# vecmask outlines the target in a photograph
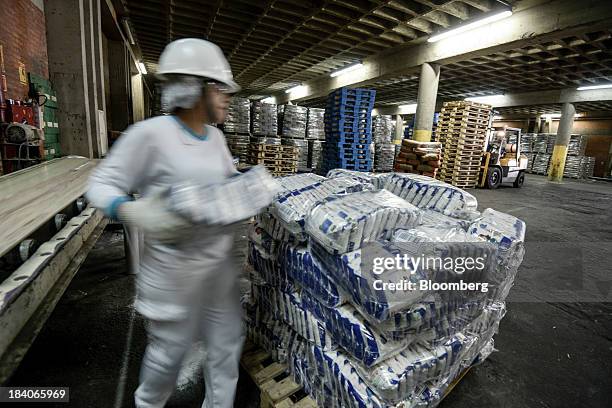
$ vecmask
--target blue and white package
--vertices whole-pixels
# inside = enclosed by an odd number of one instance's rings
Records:
[[[385,190],[375,192],[365,191],[343,196],[332,196],[316,204],[310,212],[306,220],[306,231],[314,240],[331,253],[346,253],[360,248],[364,243],[380,239],[389,239],[393,229],[418,225],[420,221],[420,210],[414,206]]]
[[[407,173],[394,173],[387,178],[384,187],[385,189],[402,198],[421,209],[430,209],[450,216],[459,214],[463,212],[477,211],[477,201],[475,197],[464,190],[441,181],[426,176]]]
[[[341,345],[351,356],[369,366],[397,353],[406,347],[407,342],[393,340],[381,334],[370,325],[366,321],[352,305],[348,304],[332,308],[326,306],[322,304],[306,291],[301,294],[304,307],[313,313],[315,317],[322,321],[335,342]]]
[[[295,292],[284,292],[272,287],[266,286],[257,286],[253,289],[258,292],[258,298],[263,299],[260,303],[263,313],[274,316],[279,319],[287,323],[294,331],[307,340],[326,350],[331,349],[335,347],[329,334],[323,322],[319,321],[310,310],[306,309],[303,305],[300,295]]]
[[[328,172],[326,176],[328,178],[348,177],[359,181],[363,183],[367,183],[372,184],[373,187],[377,189],[382,189],[387,181],[388,177],[390,177],[392,173],[376,173],[364,172],[353,170],[342,169],[338,168],[339,169],[333,169]]]
[[[341,292],[338,286],[334,281],[326,267],[313,256],[307,247],[288,244],[282,244],[279,250],[279,263],[280,267],[286,275],[292,278],[324,304],[330,307],[338,306],[346,302],[346,298]]]
[[[172,187],[169,193],[168,201],[171,209],[194,223],[203,223],[211,225],[227,225],[247,219],[257,214],[271,203],[275,195],[281,191],[281,187],[277,181],[273,179],[264,166],[256,166],[249,171],[229,178],[223,182],[207,186],[203,186],[187,181],[178,184]]]
[[[300,184],[299,188],[290,190],[286,190],[277,196],[274,200],[270,208],[271,213],[278,219],[289,232],[295,236],[298,241],[306,241],[306,236],[304,230],[305,219],[311,209],[315,204],[324,199],[331,196],[351,193],[363,190],[366,185],[359,181],[349,178],[342,178],[317,180],[311,184],[305,185]]]
[[[490,344],[493,335],[497,330],[499,323],[505,312],[505,306],[501,303],[495,303],[481,311],[477,318],[467,325],[462,332],[458,332],[448,337],[440,339],[433,343],[421,341],[410,345],[400,353],[372,367],[357,366],[362,377],[374,391],[387,402],[396,403],[416,396],[425,383],[433,381],[436,387],[441,388],[444,384],[444,379],[454,377],[463,369],[471,365],[476,358],[481,349]],[[485,350],[481,358],[485,358],[490,354],[491,350]]]
[[[284,272],[279,267],[276,253],[267,251],[267,250],[251,241],[249,240],[247,258],[248,262],[262,279],[269,284],[284,289],[289,289],[293,287],[293,284]]]

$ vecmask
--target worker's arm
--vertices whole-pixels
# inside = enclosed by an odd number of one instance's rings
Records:
[[[152,184],[156,179],[155,169],[153,164],[158,162],[154,134],[150,134],[143,126],[137,124],[129,129],[114,145],[109,155],[96,169],[90,179],[87,197],[94,206],[103,210],[107,216],[132,225],[143,231],[148,238],[162,242],[171,243],[180,238],[184,229],[192,226],[187,220],[169,211],[165,200],[162,196],[166,191],[153,192],[147,187],[147,196],[136,201],[132,200],[129,194],[142,191],[147,184]]]
[[[102,210],[108,217],[117,218],[117,210],[121,204],[131,200],[130,194],[136,192],[141,189],[145,180],[150,173],[149,163],[154,163],[155,151],[156,149],[151,139],[141,124],[137,124],[130,127],[117,141],[113,146],[109,154],[97,167],[93,172],[90,178],[86,197],[94,206]]]

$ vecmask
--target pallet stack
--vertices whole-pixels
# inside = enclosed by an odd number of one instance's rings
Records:
[[[248,230],[248,263],[246,271],[252,282],[244,303],[248,337],[264,350],[244,353],[243,364],[262,390],[262,407],[303,407],[303,397],[295,394],[302,387],[320,407],[366,408],[435,407],[468,368],[488,357],[494,346],[493,337],[505,312],[505,300],[523,256],[525,223],[516,218],[487,208],[479,214],[475,197],[462,190],[428,177],[405,174],[371,174],[336,169],[324,177],[308,174],[300,174],[279,179],[281,189],[268,210],[257,216]],[[422,266],[414,274],[395,267],[378,274],[365,259],[369,252],[395,258],[399,249],[407,256],[428,256],[432,242],[451,233],[457,239],[447,246],[439,241],[433,251],[455,258],[483,256],[490,260],[484,269],[460,272],[465,281],[493,282],[486,293],[463,291],[455,296],[453,292],[433,289],[411,293],[409,289],[377,290],[374,283],[415,282],[438,275],[435,267]],[[280,402],[293,395],[286,406]],[[287,367],[294,378],[286,375]]]
[[[248,133],[244,134],[236,133],[225,133],[227,144],[232,156],[239,158],[239,163],[246,163],[247,155],[250,142],[250,136]]]
[[[321,171],[323,152],[323,148],[325,141],[323,140],[308,140],[309,148],[308,168],[312,169],[312,172],[316,173],[320,173]]]
[[[340,168],[367,172],[372,170],[372,159],[370,149],[372,141],[371,116],[375,97],[375,91],[366,89],[355,89],[341,88],[329,94],[325,114],[325,128],[326,142],[324,147],[323,160],[324,172],[336,168]]]
[[[306,127],[306,138],[313,140],[325,140],[324,117],[325,109],[315,108],[308,108],[307,122]]]
[[[405,139],[402,142],[400,151],[395,161],[394,171],[399,172],[411,173],[425,175],[431,177],[435,177],[441,164],[441,144],[438,142],[421,142]]]
[[[297,163],[298,169],[302,170],[308,168],[309,145],[308,140],[302,139],[281,138],[281,144],[288,146],[294,146],[297,150]]]
[[[249,151],[247,159],[250,164],[256,165],[260,164],[265,166],[273,176],[282,176],[292,174],[297,172],[298,162],[298,152],[296,147],[276,144],[267,144],[251,143],[249,147]]]
[[[251,106],[251,131],[253,135],[258,136],[276,137],[278,132],[278,121],[277,104],[272,104],[264,103],[260,101],[254,101]]]
[[[443,154],[442,164],[440,168],[439,179],[461,188],[475,188],[478,183],[482,156],[484,148],[489,121],[492,110],[490,105],[467,101],[454,101],[452,102],[445,102],[441,111],[437,130],[439,139],[442,144]]]
[[[224,132],[228,133],[243,134],[248,134],[250,130],[250,100],[247,98],[232,97],[228,109],[227,116],[224,123]]]
[[[308,109],[306,107],[294,105],[284,105],[282,112],[279,116],[280,119],[279,126],[282,130],[281,132],[282,138],[305,139],[306,135],[306,129]]]

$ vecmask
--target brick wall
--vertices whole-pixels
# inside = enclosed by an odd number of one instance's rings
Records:
[[[0,7],[0,43],[3,47],[4,61],[7,83],[7,91],[6,98],[19,99],[25,99],[28,92],[28,86],[20,83],[19,76],[19,63],[25,64],[25,70],[47,78],[49,77],[48,68],[45,19],[43,11],[30,0],[2,0]]]

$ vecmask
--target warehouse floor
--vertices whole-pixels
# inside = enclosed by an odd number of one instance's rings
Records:
[[[527,224],[527,252],[509,299],[508,312],[496,337],[497,351],[483,364],[472,369],[443,403],[441,407],[554,407],[565,406],[608,407],[612,396],[612,381],[610,375],[612,356],[612,282],[610,245],[612,241],[612,183],[568,181],[560,185],[547,183],[543,176],[528,175],[523,189],[475,190],[481,209],[490,207],[521,217]],[[137,385],[139,365],[146,339],[143,320],[132,310],[133,276],[126,275],[121,234],[107,230],[70,286],[10,383],[19,386],[70,386],[71,407],[132,407],[132,393]],[[188,367],[168,407],[200,407],[203,392],[201,378],[194,382],[189,379],[193,367]],[[244,372],[242,373],[235,407],[257,407],[258,392]]]

